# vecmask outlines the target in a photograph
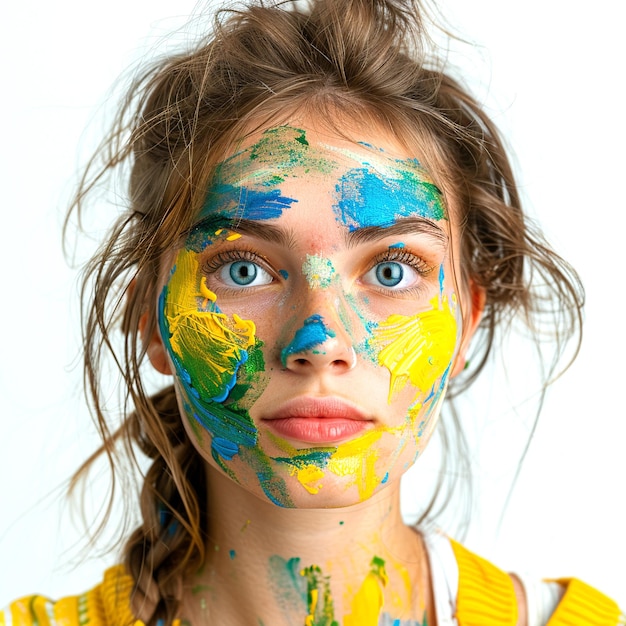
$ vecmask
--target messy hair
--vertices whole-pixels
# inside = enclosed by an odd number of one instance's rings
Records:
[[[396,138],[421,159],[434,178],[460,227],[460,285],[472,285],[485,292],[485,307],[470,366],[450,384],[452,395],[466,388],[484,368],[499,333],[514,316],[523,319],[538,337],[546,327],[553,332],[556,358],[549,363],[545,382],[552,374],[568,340],[580,341],[582,290],[574,271],[554,253],[523,213],[510,162],[496,127],[466,89],[445,71],[426,35],[424,7],[416,0],[296,0],[292,2],[261,2],[218,12],[211,33],[188,50],[157,61],[132,81],[108,138],[86,169],[68,216],[83,214],[95,190],[115,171],[128,171],[128,193],[123,210],[99,249],[84,270],[82,289],[85,387],[104,445],[76,472],[74,483],[84,476],[96,458],[104,454],[115,473],[120,445],[131,455],[139,448],[151,461],[140,490],[141,523],[124,544],[125,564],[134,581],[133,612],[149,626],[179,618],[183,576],[204,562],[206,539],[206,477],[202,461],[185,432],[172,386],[152,395],[145,389],[141,368],[147,352],[141,339],[158,331],[155,310],[163,255],[176,248],[202,206],[216,167],[236,141],[252,131],[287,121],[293,116],[330,120],[341,131],[346,120],[373,123]],[[101,379],[103,357],[110,353],[125,382],[125,411],[121,426],[112,427],[104,403]],[[423,514],[432,515],[443,505],[439,488]],[[462,434],[452,411],[443,417],[442,426]],[[121,317],[123,344],[118,350],[114,337]]]

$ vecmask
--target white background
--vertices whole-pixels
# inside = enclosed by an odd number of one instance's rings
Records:
[[[472,78],[475,92],[515,149],[523,195],[531,212],[537,214],[555,247],[580,271],[588,293],[586,335],[579,361],[550,391],[535,437],[507,507],[502,511],[521,446],[530,428],[528,372],[536,369],[520,343],[507,347],[503,355],[518,410],[511,410],[507,393],[490,393],[491,385],[502,388],[502,376],[490,375],[467,401],[467,427],[475,457],[479,496],[466,544],[508,569],[526,570],[545,576],[580,576],[626,605],[626,537],[623,531],[625,410],[624,405],[624,210],[625,148],[623,84],[625,54],[619,5],[607,0],[592,3],[534,0],[517,3],[494,0],[448,0],[441,7],[452,27],[477,46],[461,46],[451,60]],[[82,530],[74,525],[63,497],[64,481],[93,448],[96,442],[80,391],[76,273],[68,268],[61,251],[60,226],[66,200],[78,170],[103,125],[99,122],[83,133],[106,99],[109,86],[132,61],[150,54],[167,33],[183,24],[196,5],[190,0],[112,0],[98,4],[65,0],[5,4],[0,21],[2,164],[1,286],[0,437],[0,606],[22,594],[41,592],[53,597],[82,591],[98,581],[104,566],[116,562],[115,554],[80,562]],[[417,474],[410,476],[404,498],[408,517],[436,458],[429,449]],[[96,486],[91,491],[96,503],[102,497]]]

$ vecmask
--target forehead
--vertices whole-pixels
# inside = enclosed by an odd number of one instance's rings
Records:
[[[221,215],[229,219],[271,220],[280,217],[284,211],[299,202],[302,196],[313,193],[320,198],[330,198],[336,218],[350,230],[374,226],[387,227],[404,217],[421,217],[436,221],[447,219],[443,196],[428,172],[416,157],[408,154],[396,141],[379,133],[369,133],[367,138],[352,140],[311,129],[279,126],[253,134],[218,166],[203,209],[201,217]]]

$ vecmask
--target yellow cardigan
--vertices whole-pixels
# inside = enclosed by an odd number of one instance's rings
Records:
[[[123,566],[117,566],[107,570],[101,583],[83,595],[64,598],[56,602],[38,595],[24,597],[12,603],[4,612],[0,610],[0,626],[142,626],[142,622],[134,618],[130,610],[130,597],[134,582],[125,572]],[[459,568],[459,581],[456,616],[459,626],[515,626],[517,619],[517,608],[513,586],[509,576],[487,561],[474,554],[453,540],[452,546]],[[557,581],[566,587],[565,594],[546,626],[616,626],[620,623],[621,611],[615,602],[595,589],[576,579],[565,579]]]

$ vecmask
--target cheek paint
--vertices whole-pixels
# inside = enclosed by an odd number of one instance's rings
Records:
[[[392,315],[374,329],[373,342],[379,347],[378,362],[389,370],[391,378],[388,402],[409,383],[418,390],[417,395],[431,393],[436,381],[447,373],[456,347],[457,333],[456,320],[446,297],[436,297],[430,302],[433,306],[432,310],[420,313],[414,316]]]
[[[297,330],[293,339],[281,352],[281,360],[283,367],[286,367],[288,357],[293,354],[300,354],[311,350],[317,346],[322,345],[329,338],[335,337],[335,333],[324,325],[321,315],[313,315],[306,319],[303,326]]]
[[[183,249],[178,255],[169,280],[160,297],[159,321],[161,334],[175,367],[178,381],[185,395],[187,412],[212,434],[212,453],[216,461],[231,460],[241,446],[251,447],[256,443],[257,434],[255,426],[245,411],[239,412],[222,405],[236,385],[238,370],[247,363],[249,354],[255,354],[254,366],[263,368],[262,355],[259,361],[260,350],[256,350],[255,327],[253,321],[240,319],[236,314],[231,317],[221,313],[215,303],[216,297],[200,276],[196,253]]]
[[[311,289],[322,288],[326,288],[330,286],[336,273],[332,262],[328,259],[318,255],[310,255],[306,254],[306,259],[302,266],[302,272]]]

